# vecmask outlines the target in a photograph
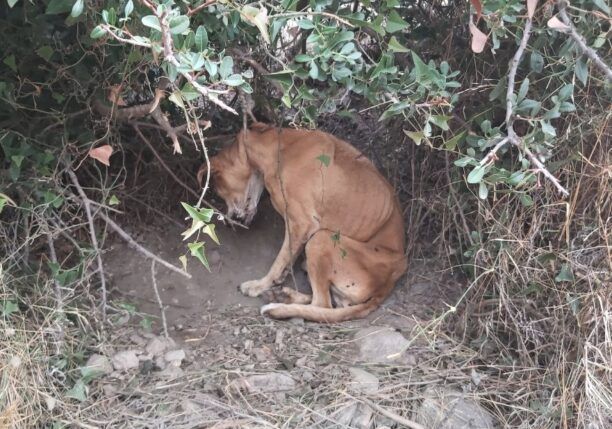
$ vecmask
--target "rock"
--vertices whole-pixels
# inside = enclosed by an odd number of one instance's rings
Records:
[[[360,368],[354,367],[349,369],[352,379],[348,384],[349,389],[355,393],[373,394],[377,392],[379,388],[379,382],[378,378],[374,375]]]
[[[417,411],[415,420],[428,428],[445,429],[493,429],[495,426],[493,417],[475,400],[463,393],[439,387],[430,387],[424,393],[425,399]]]
[[[92,354],[88,359],[85,366],[89,371],[93,371],[97,374],[102,374],[107,375],[113,372],[113,366],[110,360],[106,356],[98,354]]]
[[[356,401],[354,401],[344,406],[332,414],[334,421],[345,427],[360,429],[370,429],[372,421],[373,413],[371,409],[366,405]]]
[[[114,369],[118,371],[122,371],[131,369],[138,368],[139,362],[137,355],[135,350],[127,350],[116,353],[111,359]]]
[[[177,378],[183,375],[183,371],[179,366],[173,365],[168,365],[167,367],[160,372],[159,373],[160,376],[166,378],[170,378],[172,379]]]
[[[284,392],[293,390],[296,386],[294,379],[285,372],[274,372],[271,373],[242,377],[232,382],[229,386],[239,390],[245,390],[251,393],[267,393]]]
[[[185,359],[186,355],[184,350],[182,349],[179,349],[167,352],[164,356],[164,360],[169,363],[175,366],[180,366],[181,362]]]
[[[412,366],[416,364],[416,360],[413,355],[406,353],[409,343],[407,339],[400,333],[391,328],[381,327],[371,327],[362,329],[355,334],[355,341],[358,351],[356,361],[361,362],[384,364],[396,364]]]

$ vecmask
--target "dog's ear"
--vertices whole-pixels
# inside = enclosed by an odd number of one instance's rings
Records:
[[[198,184],[201,188],[203,185],[203,180],[206,174],[207,174],[208,166],[206,162],[205,161],[200,168],[197,173],[197,178]],[[210,170],[211,176],[215,173],[216,169],[215,165],[212,161],[211,164],[211,172]]]
[[[273,125],[260,122],[255,122],[250,126],[250,130],[255,131],[261,133],[274,128],[274,126]]]

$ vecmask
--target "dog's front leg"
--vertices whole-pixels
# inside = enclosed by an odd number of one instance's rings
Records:
[[[243,294],[253,297],[258,296],[276,284],[280,283],[286,275],[287,270],[300,254],[304,246],[306,234],[304,229],[296,225],[291,228],[290,232],[288,227],[285,230],[285,236],[283,244],[275,260],[266,276],[258,280],[246,281],[240,285],[240,289]]]

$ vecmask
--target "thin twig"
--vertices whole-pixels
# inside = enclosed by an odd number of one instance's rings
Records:
[[[364,403],[386,417],[394,421],[399,424],[407,427],[413,429],[425,429],[425,427],[418,423],[403,417],[391,411],[386,409],[371,401],[365,398],[356,398],[360,401]]]
[[[497,159],[497,152],[505,145],[509,142],[509,138],[505,137],[497,143],[485,157],[480,161],[479,165],[482,166],[488,165],[491,162],[495,162]]]
[[[197,13],[204,9],[216,3],[217,0],[209,0],[192,9],[188,9],[187,16],[192,16]]]
[[[152,260],[151,265],[151,271],[152,285],[161,314],[162,325],[165,338],[168,339],[169,337],[166,318],[164,306],[159,293],[157,285],[155,269],[155,260]]]
[[[107,290],[106,286],[106,282],[101,255],[99,248],[95,227],[91,210],[90,201],[79,183],[75,174],[67,163],[65,163],[67,170],[67,172],[72,182],[81,198],[81,202],[84,207],[89,225],[89,231],[91,242],[95,252],[98,266],[98,270],[97,271],[99,275],[101,283],[102,315],[103,321],[106,321]],[[105,216],[102,212],[98,213]]]
[[[190,274],[166,261],[148,250],[138,243],[126,232],[117,224],[105,214],[99,211],[99,216],[107,223],[109,227],[115,231],[118,235],[128,242],[129,246],[137,250],[145,256],[158,262],[167,268],[184,276],[187,278],[192,278],[191,274]]]
[[[593,61],[593,62],[606,76],[608,81],[612,81],[612,70],[601,58],[594,49],[590,48],[582,35],[578,32],[573,23],[567,14],[566,9],[567,3],[563,0],[558,2],[559,16],[564,24],[569,27],[569,35],[575,42],[582,52]]]
[[[334,14],[326,12],[302,11],[304,12],[289,12],[277,14],[270,16],[270,19],[291,17],[306,16],[323,16],[328,17],[337,21],[349,27],[355,27],[350,22]]]
[[[64,328],[63,324],[64,320],[63,299],[60,282],[54,277],[53,280],[55,296],[57,317],[56,316],[57,332],[55,344],[56,348],[56,354],[60,355],[63,347],[64,337]],[[49,249],[50,261],[58,267],[58,262],[55,249],[53,237],[51,233],[47,231],[47,242]]]

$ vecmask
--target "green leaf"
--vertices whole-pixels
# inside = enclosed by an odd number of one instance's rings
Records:
[[[49,61],[54,52],[54,51],[50,46],[46,45],[42,46],[36,50],[36,53],[42,58],[46,61]]]
[[[1,215],[2,211],[8,200],[4,197],[0,195],[0,213]]]
[[[244,83],[244,80],[241,74],[233,74],[223,80],[223,83],[230,86],[238,86]]]
[[[269,44],[270,40],[268,29],[268,18],[267,9],[264,7],[259,8],[259,9],[249,5],[244,5],[241,11],[241,18],[244,20],[257,27],[265,41]]]
[[[148,15],[141,18],[141,23],[147,27],[154,29],[161,32],[161,28],[160,23],[158,19],[155,15]]]
[[[534,204],[533,200],[531,196],[525,193],[521,193],[519,197],[521,204],[526,207],[530,207]]]
[[[82,379],[78,379],[72,389],[71,389],[64,395],[68,398],[71,398],[83,402],[87,400],[86,386]]]
[[[322,165],[325,165],[325,167],[329,167],[331,161],[329,155],[323,154],[322,154],[315,158],[320,161]]]
[[[216,225],[212,224],[207,224],[202,230],[203,233],[208,235],[216,244],[220,245],[220,242],[216,233],[215,228],[216,230]]]
[[[106,30],[100,25],[98,25],[91,31],[90,36],[91,39],[97,39],[102,37],[106,34]]]
[[[530,58],[530,69],[534,72],[538,73],[542,72],[544,65],[544,59],[542,55],[536,51],[532,51]]]
[[[75,18],[79,17],[82,13],[84,8],[84,1],[82,0],[77,0],[72,7],[70,16],[74,18]]]
[[[449,151],[453,151],[457,148],[458,143],[462,141],[467,133],[467,131],[463,131],[454,136],[450,139],[445,141],[444,144],[445,149]]]
[[[606,4],[604,0],[593,0],[593,3],[601,10],[608,15],[610,15],[610,6],[607,4]]]
[[[525,78],[521,84],[518,94],[517,99],[517,103],[519,103],[524,99],[528,92],[530,83],[529,78]]]
[[[392,36],[388,43],[388,49],[393,52],[398,52],[402,53],[409,52],[409,49],[400,44],[398,40],[397,40],[395,36]]]
[[[314,59],[313,58],[311,55],[305,54],[299,54],[295,56],[294,61],[301,63],[308,62]]]
[[[401,31],[408,27],[408,23],[404,20],[401,17],[395,10],[392,10],[387,17],[386,30],[390,33],[394,33],[398,31]]]
[[[199,51],[203,51],[208,45],[208,35],[206,30],[204,26],[200,25],[197,29],[195,35],[195,42],[196,46]]]
[[[3,318],[7,318],[11,316],[14,313],[19,311],[19,307],[18,306],[15,302],[9,300],[7,301],[3,301],[1,306],[0,307],[0,312]]]
[[[17,73],[17,69],[15,57],[14,55],[10,55],[4,59],[3,63],[9,67],[16,73]]]
[[[454,161],[454,165],[458,167],[465,167],[470,164],[475,163],[475,161],[473,157],[465,156],[467,157],[464,157]]]
[[[129,17],[134,9],[133,0],[128,0],[125,6],[124,11],[124,15],[126,18]]]
[[[556,131],[554,127],[547,121],[541,121],[541,123],[542,131],[546,134],[551,135],[549,136],[555,137],[556,135]]]
[[[571,97],[573,93],[574,87],[574,85],[570,83],[563,86],[559,91],[558,95],[559,101],[564,101]]]
[[[222,60],[219,71],[221,78],[224,79],[231,75],[233,72],[233,65],[234,65],[232,57],[226,56],[222,59]]]
[[[421,144],[422,140],[426,138],[424,133],[422,132],[424,131],[418,131],[414,132],[414,131],[403,130],[403,131],[417,146]]]
[[[573,282],[575,279],[569,264],[565,263],[567,264],[563,264],[559,272],[555,278],[555,282],[559,283],[564,282]]]
[[[487,169],[483,166],[478,165],[468,174],[467,181],[468,183],[473,184],[480,183]]]
[[[112,195],[109,199],[107,204],[110,206],[114,206],[119,204],[120,202],[120,200],[114,195]]]
[[[313,61],[312,63],[311,61],[310,68],[308,74],[312,79],[317,79],[319,74],[319,69],[316,63]]]
[[[575,65],[575,73],[576,77],[580,80],[583,85],[586,86],[588,78],[588,66],[586,60],[586,59],[581,57],[577,61]]]
[[[209,271],[210,271],[210,267],[207,259],[204,252],[204,242],[197,242],[195,243],[188,243],[188,247],[190,251],[192,256],[196,257],[207,269]]]
[[[479,198],[483,200],[486,200],[488,195],[488,189],[485,183],[481,181],[479,184]]]
[[[45,13],[49,15],[60,14],[70,12],[72,9],[74,4],[74,0],[51,0],[48,4]]]
[[[182,34],[186,32],[189,28],[190,23],[189,21],[189,17],[185,15],[182,15],[170,18],[169,22],[168,22],[171,34]]]
[[[451,118],[450,116],[440,115],[433,115],[429,117],[429,121],[440,128],[445,131],[449,130],[448,122]]]
[[[183,255],[178,258],[182,265],[184,271],[187,271],[187,255]]]
[[[206,223],[210,222],[214,213],[214,209],[204,208],[200,208],[198,209],[186,203],[182,202],[180,203],[194,221],[201,221]]]
[[[315,26],[313,22],[309,19],[302,19],[297,22],[298,26],[302,29],[308,30],[311,29],[315,28]]]
[[[8,5],[11,9],[19,0],[7,0]]]
[[[23,155],[12,155],[11,158],[12,163],[19,168],[21,167],[22,163],[25,158]]]

